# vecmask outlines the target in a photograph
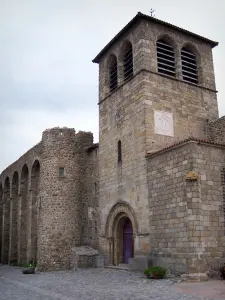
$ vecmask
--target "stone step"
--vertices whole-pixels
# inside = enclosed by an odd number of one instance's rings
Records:
[[[117,266],[124,268],[128,268],[129,269],[130,268],[129,265],[124,263],[121,263]]]
[[[105,266],[105,268],[110,269],[119,270],[123,270],[130,271],[131,270],[127,264],[119,264],[118,266],[108,265],[110,266]]]

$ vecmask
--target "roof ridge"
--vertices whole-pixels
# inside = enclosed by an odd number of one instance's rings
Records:
[[[179,141],[161,149],[154,152],[148,152],[145,157],[148,158],[154,155],[159,154],[165,152],[169,150],[171,150],[179,146],[192,141],[201,144],[205,144],[217,146],[225,148],[225,143],[216,143],[212,141],[204,139],[199,139],[192,136],[189,137],[189,138],[182,140]]]
[[[147,15],[140,12],[138,12],[133,19],[130,20],[110,41],[99,53],[92,61],[93,62],[98,64],[101,58],[105,53],[112,45],[115,42],[127,31],[141,18],[143,18],[149,21],[153,21],[154,22],[171,28],[179,31],[186,34],[202,40],[210,44],[211,44],[212,48],[218,45],[218,42],[213,41],[200,35],[196,34],[192,32],[167,22],[161,20]]]

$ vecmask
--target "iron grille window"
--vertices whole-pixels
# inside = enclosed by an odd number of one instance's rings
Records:
[[[198,84],[198,80],[197,67],[196,55],[193,52],[186,48],[182,48],[181,53],[182,70],[182,74],[183,80],[184,80],[191,83]]]
[[[133,76],[133,52],[131,43],[127,43],[126,47],[125,48],[123,60],[124,72],[124,82]]]
[[[158,40],[157,43],[157,54],[158,68],[158,72],[163,74],[175,77],[176,76],[175,67],[175,53],[173,47],[166,42],[162,40]]]
[[[117,88],[118,84],[117,67],[117,60],[115,56],[112,56],[110,66],[110,92],[111,92],[115,89]]]

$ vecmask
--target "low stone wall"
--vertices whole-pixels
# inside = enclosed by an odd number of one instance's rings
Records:
[[[88,246],[79,246],[71,249],[70,264],[70,269],[74,270],[78,268],[87,268],[96,267],[98,266],[97,261],[97,257],[99,256],[99,252],[96,250]]]
[[[149,253],[149,258],[148,262],[150,266],[161,266],[166,268],[172,273],[176,275],[180,275],[186,273],[190,272],[189,271],[186,259],[185,258],[177,257],[175,256],[177,255],[171,255],[171,253],[161,252],[158,253],[153,251]]]

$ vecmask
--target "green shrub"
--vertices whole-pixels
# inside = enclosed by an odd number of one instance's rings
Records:
[[[24,263],[23,263],[19,265],[20,267],[27,268],[32,267],[36,267],[36,262],[32,261]]]
[[[30,264],[28,263],[24,263],[20,265],[22,266],[20,267],[26,268],[30,267]]]
[[[154,266],[150,267],[144,270],[144,274],[148,276],[149,277],[157,279],[162,278],[164,278],[167,272],[167,269],[159,266]]]

